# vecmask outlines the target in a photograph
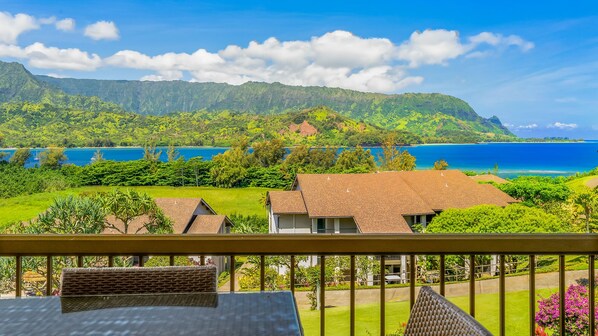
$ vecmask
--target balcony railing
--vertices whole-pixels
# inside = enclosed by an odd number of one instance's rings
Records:
[[[475,317],[475,255],[499,255],[499,335],[505,335],[505,255],[529,255],[529,301],[530,335],[534,335],[535,297],[535,258],[539,255],[558,255],[559,273],[558,290],[560,297],[560,334],[565,335],[565,255],[588,256],[589,305],[590,317],[595,317],[594,292],[595,285],[594,270],[595,256],[598,252],[598,235],[588,234],[451,235],[443,234],[354,235],[322,234],[316,235],[279,234],[275,235],[34,235],[0,235],[0,256],[16,258],[16,296],[22,295],[22,258],[30,256],[47,256],[47,295],[52,294],[52,258],[59,256],[76,256],[78,266],[83,267],[83,256],[108,256],[108,265],[113,265],[115,256],[138,256],[141,262],[148,256],[170,256],[170,264],[174,266],[175,256],[230,256],[230,291],[235,290],[235,256],[260,256],[260,289],[265,290],[265,256],[291,256],[291,265],[295,265],[295,257],[301,255],[320,255],[320,283],[325,287],[325,268],[327,256],[350,256],[350,334],[355,335],[355,283],[356,276],[355,257],[360,255],[377,256],[380,262],[380,278],[384,279],[386,257],[393,255],[408,255],[410,306],[415,303],[416,283],[416,255],[439,255],[439,292],[445,295],[445,255],[467,255],[469,262],[469,313]],[[386,318],[385,281],[380,281],[380,334],[385,335]],[[320,309],[320,334],[325,335],[325,309]],[[320,290],[319,297],[321,307],[326,307],[326,290]],[[589,330],[595,330],[594,318],[589,319]],[[289,270],[291,279],[295,279],[295,268]],[[294,281],[290,281],[290,291],[295,291]]]

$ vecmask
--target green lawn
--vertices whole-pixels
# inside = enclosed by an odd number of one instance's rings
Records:
[[[203,198],[220,214],[229,215],[233,213],[266,216],[266,211],[261,202],[265,194],[270,189],[264,188],[235,188],[193,187],[130,187],[136,190],[145,192],[154,197],[177,197],[186,198],[199,197]],[[31,220],[46,209],[56,197],[87,192],[108,191],[114,187],[82,187],[56,192],[35,194],[4,199],[0,199],[0,228],[11,222]]]
[[[588,176],[572,180],[572,181],[567,182],[567,184],[571,189],[576,190],[580,190],[587,189],[586,182],[587,182],[593,179],[598,178],[598,175],[591,175],[593,176]]]
[[[522,335],[529,334],[528,312],[528,291],[506,293],[506,329],[507,335]],[[498,334],[499,312],[499,303],[498,294],[478,294],[476,298],[476,317],[491,333]],[[356,305],[356,335],[379,335],[379,318],[380,310],[378,304]],[[326,335],[349,335],[349,306],[326,308]],[[386,329],[387,335],[395,331],[403,322],[407,322],[409,314],[409,304],[406,300],[401,302],[387,302],[386,307]],[[300,317],[306,336],[319,336],[319,311],[300,310]],[[468,311],[468,297],[457,297],[449,299],[465,311]],[[547,297],[552,293],[556,292],[556,289],[539,289],[536,293],[542,297]]]

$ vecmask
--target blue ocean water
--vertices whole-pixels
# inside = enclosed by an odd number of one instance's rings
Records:
[[[598,140],[573,143],[501,143],[479,144],[454,144],[420,145],[401,148],[416,156],[418,169],[432,168],[434,162],[440,159],[446,160],[452,169],[470,170],[482,172],[489,171],[494,171],[494,167],[498,165],[498,174],[505,177],[511,177],[519,175],[538,175],[565,176],[590,170],[598,166]],[[144,148],[129,147],[125,148],[100,148],[105,159],[119,161],[137,160],[143,157]],[[224,152],[228,148],[200,147],[178,147],[179,153],[186,159],[200,156],[205,160],[209,160],[214,156]],[[94,153],[98,148],[70,148],[65,151],[68,158],[67,163],[78,165],[90,164]],[[377,157],[381,152],[380,147],[371,147],[372,154]],[[166,148],[160,148],[162,152],[161,160],[167,160]],[[31,159],[27,166],[34,166],[38,161]],[[33,153],[37,154],[45,149],[32,149]],[[6,149],[2,151],[11,153],[15,151]]]

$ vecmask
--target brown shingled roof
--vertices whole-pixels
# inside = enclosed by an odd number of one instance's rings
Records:
[[[368,174],[299,174],[294,184],[295,191],[285,191],[271,192],[269,198],[273,213],[308,213],[310,218],[330,218],[353,217],[361,233],[404,233],[412,231],[402,216],[431,214],[449,208],[464,208],[484,204],[492,204],[503,206],[517,201],[491,185],[479,184],[461,172],[454,170],[430,171],[394,172],[387,172]]]
[[[222,215],[197,215],[195,219],[186,233],[193,234],[219,234],[223,225],[231,225],[230,220],[226,216]]]
[[[203,204],[212,214],[216,214],[212,208],[201,198],[156,198],[155,201],[157,206],[163,211],[164,215],[172,221],[173,225],[173,233],[178,234],[186,233],[186,231],[191,222],[196,211]],[[138,232],[136,231],[149,221],[149,217],[145,215],[134,219],[129,225],[128,234],[141,233],[147,233],[147,229],[143,228]],[[124,230],[124,224],[113,216],[108,216],[105,220],[122,230]],[[111,229],[105,229],[103,233],[106,234],[118,234],[121,232]]]
[[[509,183],[509,181],[492,174],[482,174],[480,175],[470,176],[470,178],[477,182],[493,182],[499,184]]]
[[[268,200],[272,206],[272,212],[280,214],[307,214],[307,210],[304,202],[303,197],[300,191],[270,191],[268,194]]]

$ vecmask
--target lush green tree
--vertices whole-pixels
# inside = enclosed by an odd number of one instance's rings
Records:
[[[597,222],[596,213],[598,210],[598,189],[595,188],[591,190],[586,190],[575,193],[572,198],[574,206],[577,206],[577,211],[583,216],[575,216],[578,217],[582,217],[585,224],[585,231],[589,233],[591,232],[595,232],[596,226],[595,222]]]
[[[449,164],[444,160],[439,160],[435,162],[434,163],[434,170],[446,170],[449,166]]]
[[[216,155],[212,160],[213,162],[213,166],[211,170],[211,176],[216,186],[223,187],[235,187],[241,185],[247,174],[247,168],[249,168],[250,164],[249,156],[246,147],[242,146],[238,146],[232,148],[221,154]]]
[[[282,161],[286,152],[283,141],[279,139],[273,139],[254,143],[252,147],[253,147],[253,152],[251,157],[255,164],[259,165],[263,167],[268,167],[280,164]]]
[[[31,153],[29,148],[18,148],[13,154],[9,161],[11,163],[18,166],[24,166],[26,163],[31,157]]]
[[[102,233],[105,225],[105,210],[100,203],[93,199],[88,197],[76,197],[71,195],[63,198],[57,198],[49,208],[38,216],[37,219],[33,220],[30,225],[39,233],[70,234],[97,234]]]
[[[366,150],[359,146],[352,150],[345,150],[340,153],[337,159],[334,167],[336,171],[343,172],[373,172],[376,166],[374,158],[371,154],[370,149]]]
[[[94,153],[92,159],[93,162],[97,162],[105,160],[102,152],[100,149],[97,149]]]
[[[4,162],[6,159],[10,157],[10,153],[2,151],[0,151],[0,162]]]
[[[106,221],[104,226],[122,234],[137,233],[145,230],[150,233],[172,233],[172,223],[163,213],[150,196],[144,193],[140,193],[131,189],[119,190],[121,189],[115,189],[109,192],[97,194],[94,198],[103,208],[107,216],[112,216],[122,224]],[[130,226],[133,221],[142,217],[145,221],[137,228],[135,232],[130,232]]]
[[[231,231],[235,233],[248,234],[267,234],[269,231],[269,226],[268,219],[262,216],[253,215],[247,216],[235,213],[229,216],[229,218],[234,225]]]
[[[327,147],[323,148],[311,148],[309,151],[309,165],[317,172],[327,171],[334,166],[337,154],[337,149],[332,147]]]
[[[382,155],[379,156],[380,167],[382,170],[393,171],[408,171],[415,170],[416,166],[416,160],[414,156],[413,156],[405,150],[402,151],[396,147],[396,138],[392,135],[385,139],[385,140],[382,144]]]
[[[146,144],[144,147],[144,152],[143,159],[147,161],[153,162],[157,162],[160,161],[160,157],[162,153],[162,151],[157,149],[155,144]]]
[[[168,162],[172,162],[177,160],[181,157],[179,152],[174,145],[170,144],[167,149],[167,156]]]
[[[528,205],[542,206],[552,202],[566,202],[572,193],[571,189],[567,186],[564,179],[560,178],[543,177],[535,176],[521,176],[512,180],[508,183],[498,185],[496,186],[504,192]]]
[[[68,159],[64,152],[65,148],[54,147],[50,147],[46,151],[39,153],[40,166],[45,168],[56,169],[60,168],[64,162]]]

